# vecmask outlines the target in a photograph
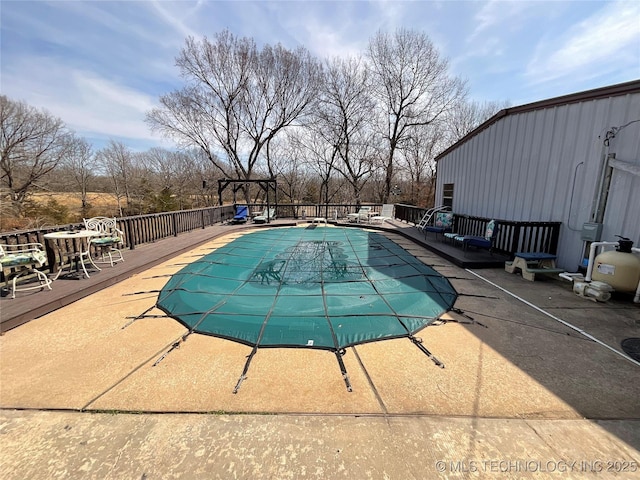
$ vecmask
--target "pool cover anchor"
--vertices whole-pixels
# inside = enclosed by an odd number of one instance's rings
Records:
[[[346,353],[346,349],[335,350],[335,353],[342,375],[344,381],[348,392],[353,392],[352,387],[342,358]]]
[[[441,368],[445,368],[445,365],[440,361],[423,345],[423,341],[420,337],[410,336],[409,339],[424,353],[433,361],[435,365]]]
[[[233,391],[232,392],[233,394],[237,394],[240,387],[244,380],[247,378],[246,375],[242,374],[239,378],[235,387]]]
[[[256,344],[253,348],[251,352],[247,357],[242,373],[238,380],[236,385],[232,393],[237,394],[240,387],[244,381],[247,377],[248,370],[253,357],[257,352],[258,345]]]
[[[461,324],[472,324],[480,326],[488,329],[488,326],[478,321],[459,308],[451,308],[450,311],[468,319],[470,321],[462,321],[453,319],[451,320],[444,320],[444,323],[451,322],[455,322]]]
[[[128,316],[126,317],[129,321],[122,326],[120,330],[123,330],[131,325],[138,320],[145,318],[168,318],[167,314],[157,315],[158,314],[152,315],[147,315],[147,313],[156,308],[156,305],[153,305],[146,310],[142,313],[136,316]]]
[[[120,328],[123,330],[132,324],[136,321],[140,319],[145,318],[146,314],[154,308],[155,308],[155,305],[152,306],[139,315],[135,317],[128,317],[130,320],[124,325]]]
[[[156,366],[162,361],[174,350],[179,348],[182,343],[186,341],[187,337],[193,332],[189,331],[179,339],[173,343],[169,349],[152,364],[152,368]]]

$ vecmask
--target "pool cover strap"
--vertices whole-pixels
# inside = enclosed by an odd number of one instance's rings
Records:
[[[443,368],[445,367],[443,363],[436,358],[426,347],[424,347],[422,339],[418,337],[411,335],[409,338],[414,344],[434,362],[438,367]]]
[[[344,381],[348,392],[352,392],[352,387],[342,358],[346,353],[346,349],[341,349],[335,352],[340,368],[342,375]]]

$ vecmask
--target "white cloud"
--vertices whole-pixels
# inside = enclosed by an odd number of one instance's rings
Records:
[[[353,55],[362,53],[368,39],[363,35],[363,31],[367,31],[367,27],[362,23],[367,21],[360,13],[360,3],[300,2],[273,3],[270,10],[280,27],[290,35],[301,45],[320,58]],[[294,46],[289,44],[288,48]]]
[[[519,23],[528,18],[531,9],[539,7],[539,5],[531,2],[519,1],[490,0],[484,4],[474,17],[475,27],[473,31],[467,39],[467,43],[475,42],[480,37],[485,34],[487,30],[494,30],[498,33],[506,28],[514,28],[514,23]]]
[[[640,3],[633,1],[619,1],[606,4],[602,9],[583,21],[570,28],[566,35],[559,38],[547,39],[539,44],[535,55],[526,68],[525,75],[533,83],[540,83],[578,74],[594,77],[614,69],[620,70],[626,64],[630,72],[635,68],[636,74],[640,74],[640,64],[638,60],[638,54],[640,50]]]
[[[147,112],[155,106],[155,99],[149,95],[100,76],[93,72],[63,66],[46,58],[36,58],[32,57],[14,65],[7,71],[3,71],[3,93],[13,100],[24,101],[35,108],[44,109],[63,120],[65,124],[82,136],[111,136],[123,138],[143,139],[158,143],[159,137],[153,135],[144,120]],[[47,82],[42,82],[41,78],[46,78]]]
[[[192,2],[179,2],[176,4],[154,0],[149,3],[155,12],[160,18],[164,22],[168,25],[183,38],[190,36],[195,38],[199,38],[199,34],[188,26],[185,20],[193,17],[200,9],[203,3],[199,0],[192,8]],[[174,6],[178,8],[170,8]]]
[[[330,58],[337,56],[343,57],[350,56],[354,56],[364,52],[364,46],[361,41],[350,42],[343,33],[335,30],[324,24],[316,22],[311,22],[306,25],[304,34],[304,38],[301,43],[310,51],[321,58],[327,57]]]
[[[379,30],[390,32],[401,26],[427,32],[441,52],[451,60],[451,71],[472,81],[486,99],[509,98],[530,95],[543,99],[580,88],[595,88],[594,83],[609,84],[640,77],[640,4],[637,0],[608,2],[526,1],[362,1],[167,1],[163,0],[107,2],[87,1],[38,1],[4,2],[2,8],[2,93],[38,108],[46,108],[83,136],[102,139],[111,136],[133,142],[158,144],[143,119],[158,97],[183,85],[175,61],[186,36],[210,36],[226,28],[236,35],[253,37],[259,45],[281,43],[291,49],[301,44],[319,58],[364,54],[370,38]],[[580,82],[597,77],[598,82]]]
[[[509,52],[516,49],[523,31],[532,30],[531,20],[538,21],[540,13],[544,15],[547,11],[540,9],[541,2],[491,0],[483,3],[477,2],[467,6],[473,8],[480,4],[481,6],[470,20],[471,32],[464,39],[464,51],[453,60],[452,65],[454,69],[464,70],[466,65],[478,65],[478,60],[482,58],[482,75],[489,73],[496,74],[501,73],[511,69]],[[465,16],[460,15],[460,23]]]

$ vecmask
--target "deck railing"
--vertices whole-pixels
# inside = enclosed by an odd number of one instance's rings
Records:
[[[297,219],[321,217],[329,220],[346,218],[347,214],[357,212],[360,206],[364,205],[371,206],[373,210],[380,211],[382,204],[364,203],[362,205],[352,204],[324,204],[302,203],[295,204],[278,204],[276,214],[278,218],[292,218]],[[268,206],[264,203],[248,204],[250,212],[262,212]]]
[[[218,206],[212,207],[144,215],[121,217],[117,218],[118,228],[124,232],[124,245],[130,249],[134,249],[137,245],[154,242],[158,240],[223,222],[233,217],[234,213],[234,206]],[[84,228],[84,223],[73,223],[29,230],[6,232],[0,233],[0,243],[15,244],[38,242],[45,246],[47,253],[49,265],[55,265],[55,253],[50,244],[45,240],[44,235],[51,232],[79,230]],[[65,248],[65,244],[60,243],[58,247]]]
[[[493,250],[513,257],[516,252],[541,252],[553,254],[557,253],[561,222],[529,222],[495,219],[498,223],[499,227]],[[454,213],[453,230],[461,235],[472,235],[483,236],[490,218],[472,216]],[[426,211],[426,209],[408,205],[397,204],[396,209],[396,218],[409,223],[418,224]]]
[[[127,248],[134,249],[138,245],[155,242],[164,238],[170,237],[230,220],[235,215],[235,209],[233,205],[227,205],[152,214],[122,217],[117,218],[118,227],[124,232],[124,244]],[[299,204],[278,204],[276,214],[277,218],[308,218],[323,217],[328,219],[343,218],[349,213],[355,212],[360,207],[355,204],[323,204],[301,203]],[[49,265],[55,265],[55,253],[44,237],[45,234],[60,231],[68,231],[84,229],[83,223],[71,223],[56,226],[27,230],[0,233],[0,243],[13,244],[20,244],[34,242],[42,243],[47,251]],[[266,204],[262,203],[248,204],[250,212],[262,211],[266,208]],[[369,204],[375,209],[381,205]]]
[[[234,214],[234,206],[218,206],[197,209],[133,216],[117,217],[118,228],[124,232],[126,246],[133,250],[136,245],[153,242],[157,240],[219,223],[232,218]],[[5,232],[0,233],[0,243],[16,244],[30,242],[36,242],[45,243],[44,235],[51,232],[79,230],[84,228],[84,223],[72,223],[28,230]]]
[[[127,248],[134,249],[136,245],[154,242],[161,239],[220,223],[232,218],[234,214],[234,206],[219,206],[205,208],[126,217],[118,218],[118,224],[125,234]]]
[[[138,245],[148,243],[226,221],[232,218],[235,212],[233,205],[228,205],[154,214],[131,216],[118,218],[118,226],[124,232],[126,248],[133,249]],[[500,227],[494,250],[511,256],[517,252],[534,252],[557,253],[557,248],[561,222],[526,222],[498,220]],[[356,204],[324,204],[300,203],[298,204],[278,204],[276,212],[277,218],[306,218],[323,217],[329,219],[344,219],[347,214],[356,212],[360,206]],[[38,229],[0,233],[0,243],[16,244],[34,242],[41,242],[47,249],[50,265],[54,264],[54,253],[44,238],[45,233],[83,229],[82,222]],[[457,232],[464,235],[483,235],[490,218],[454,214],[454,225]],[[409,205],[395,204],[395,218],[409,223],[418,224],[427,209]],[[263,203],[248,204],[250,212],[262,211],[267,205]],[[377,211],[381,208],[382,204],[367,204]]]

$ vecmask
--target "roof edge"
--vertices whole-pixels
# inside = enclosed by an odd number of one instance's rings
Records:
[[[520,113],[584,101],[623,95],[640,92],[640,80],[634,80],[628,82],[607,86],[580,92],[564,95],[501,110],[497,113],[439,154],[434,158],[436,162],[446,155],[486,129],[504,117],[513,114]]]

